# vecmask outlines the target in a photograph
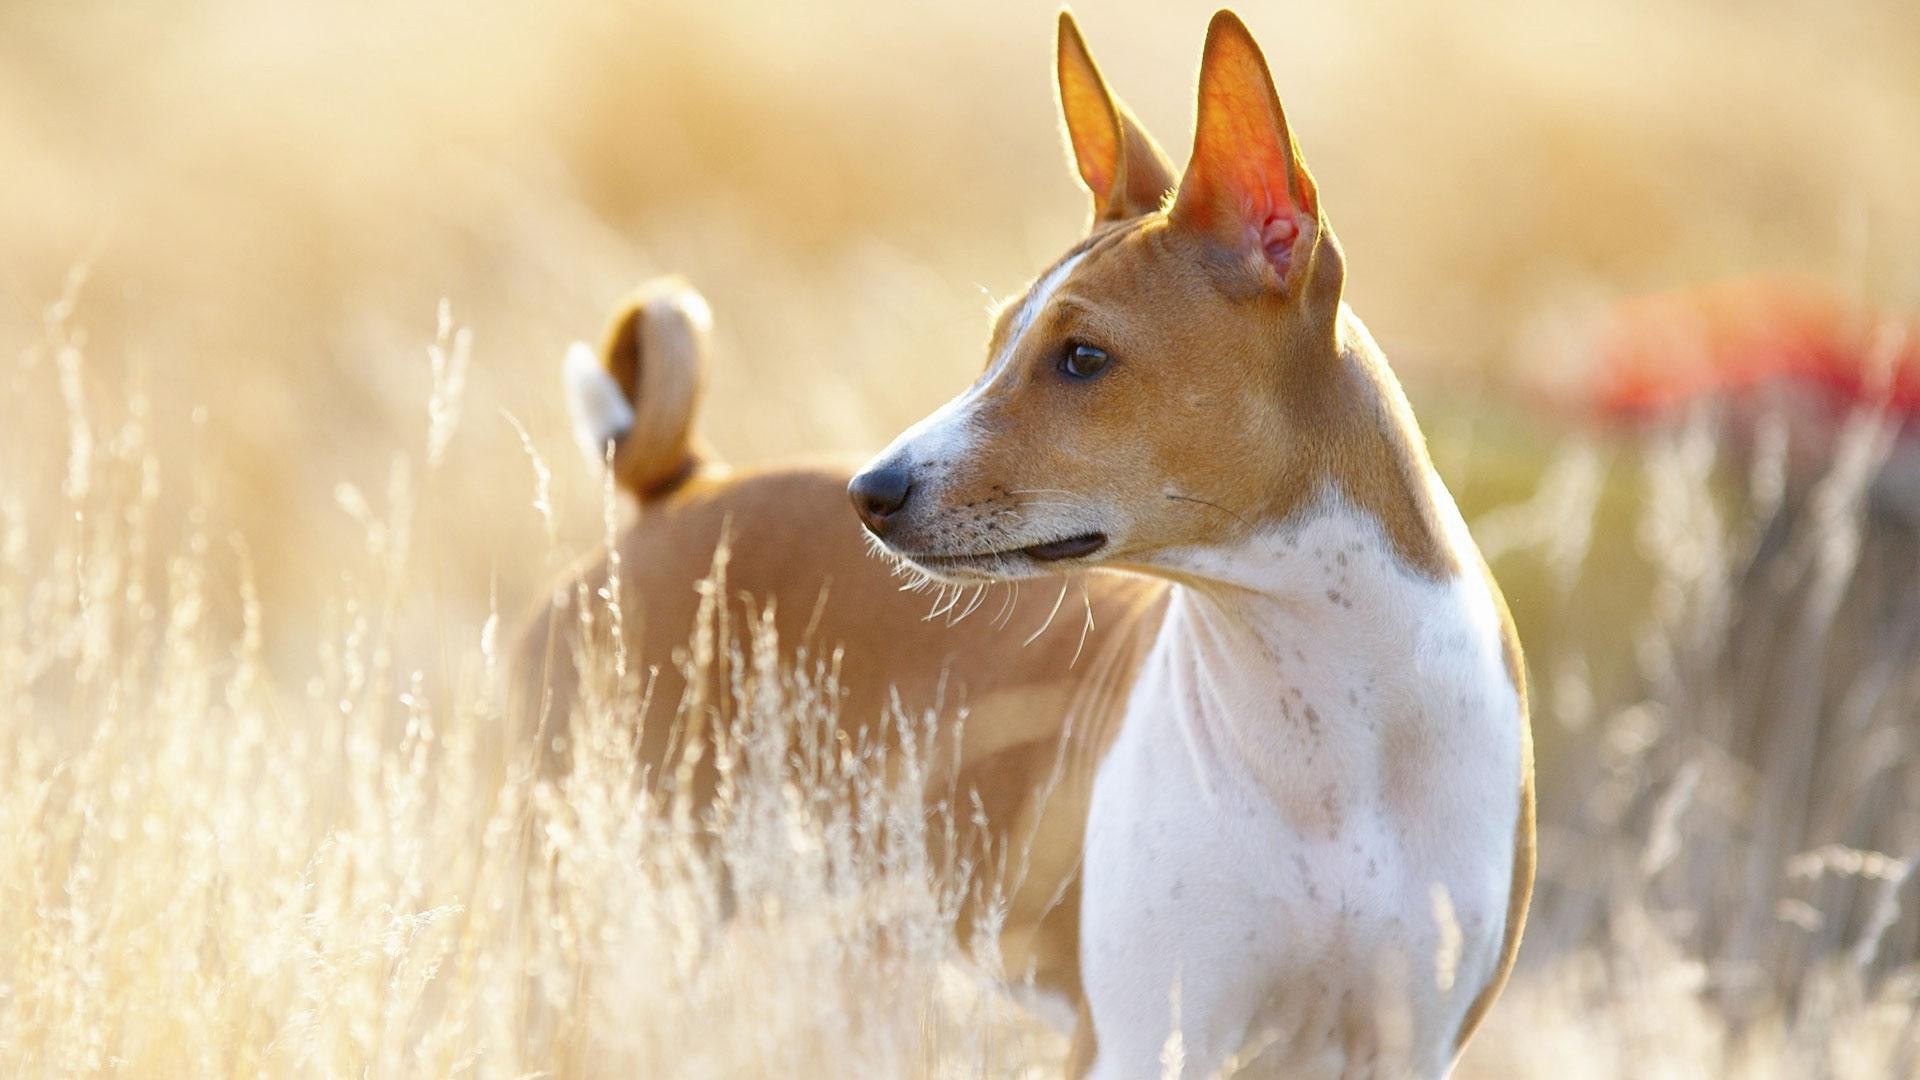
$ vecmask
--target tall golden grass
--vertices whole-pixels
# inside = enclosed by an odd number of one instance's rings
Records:
[[[721,350],[703,429],[732,460],[872,448],[949,394],[979,362],[981,291],[1005,292],[1071,240],[1084,210],[1058,148],[1048,84],[1050,12],[1002,1],[933,8],[451,5],[274,7],[195,0],[162,6],[15,5],[0,11],[0,346],[14,359],[0,403],[0,1067],[19,1074],[992,1075],[1056,1070],[1063,1041],[954,938],[926,830],[914,762],[773,751],[833,723],[829,675],[796,666],[742,608],[687,655],[735,648],[738,783],[710,818],[636,796],[631,725],[676,719],[631,658],[597,653],[567,779],[545,779],[501,733],[502,644],[517,611],[619,517],[600,485],[571,464],[556,382],[559,353],[643,274],[682,269],[714,299]],[[1907,5],[1535,4],[1250,10],[1355,268],[1352,296],[1406,374],[1442,465],[1513,598],[1530,654],[1543,767],[1542,885],[1519,976],[1462,1065],[1462,1075],[1869,1077],[1920,1075],[1915,861],[1920,855],[1916,541],[1867,499],[1890,429],[1860,417],[1813,485],[1785,493],[1765,460],[1723,462],[1710,418],[1667,437],[1586,438],[1510,403],[1575,371],[1582,314],[1612,295],[1753,269],[1795,269],[1894,310],[1915,306],[1920,19]],[[1080,12],[1109,77],[1179,158],[1204,5],[1123,5]],[[924,739],[947,737],[958,717],[895,717]]]
[[[386,498],[337,493],[365,529],[363,546],[336,565],[343,581],[301,685],[263,660],[263,613],[245,541],[210,536],[196,507],[176,535],[158,522],[164,500],[141,401],[102,411],[76,396],[81,352],[57,335],[17,371],[65,386],[72,420],[65,515],[43,530],[10,501],[1,574],[0,838],[0,1060],[13,1075],[752,1075],[764,1072],[1000,1073],[1044,1056],[1044,1042],[951,934],[957,899],[933,887],[916,747],[937,736],[933,718],[897,718],[913,734],[898,760],[832,739],[834,687],[826,671],[783,667],[769,620],[725,636],[740,650],[716,806],[656,806],[639,785],[634,733],[649,711],[649,677],[616,643],[593,655],[566,777],[544,780],[532,744],[503,747],[500,621],[448,626],[436,656],[404,649],[401,610],[424,584],[416,533],[445,475],[437,452],[458,416],[459,338],[433,350],[438,377],[420,456],[399,461]],[[215,564],[234,562],[242,627],[231,635],[213,625]],[[708,663],[723,642],[709,613],[689,664]],[[616,601],[581,608],[618,628]],[[726,595],[723,554],[709,595]],[[671,702],[651,722],[676,719]]]

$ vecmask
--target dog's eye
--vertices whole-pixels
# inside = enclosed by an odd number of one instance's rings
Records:
[[[1094,378],[1103,372],[1108,365],[1110,358],[1104,350],[1082,343],[1069,343],[1061,358],[1060,369],[1071,378],[1083,380]]]

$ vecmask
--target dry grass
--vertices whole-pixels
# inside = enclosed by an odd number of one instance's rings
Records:
[[[720,712],[697,698],[650,710],[650,678],[615,645],[592,655],[567,777],[541,780],[530,744],[502,748],[500,621],[451,627],[436,657],[401,648],[401,613],[421,581],[417,517],[445,480],[434,453],[457,419],[458,336],[449,333],[417,483],[401,460],[390,497],[376,507],[348,488],[338,498],[366,526],[301,687],[263,664],[261,611],[245,542],[210,538],[196,509],[178,534],[156,523],[164,500],[141,406],[105,428],[75,399],[66,514],[43,530],[10,501],[0,586],[0,699],[8,703],[0,743],[0,941],[0,1059],[10,1074],[753,1075],[773,1065],[824,1075],[851,1061],[865,1074],[1013,1072],[1054,1049],[952,938],[957,899],[933,888],[918,748],[944,735],[932,717],[896,718],[910,732],[897,759],[833,738],[835,687],[826,668],[782,661],[769,619],[732,632],[709,610],[687,664],[707,669],[724,641],[737,650],[716,806],[654,805],[637,784],[636,726]],[[81,353],[57,337],[17,370],[74,386]],[[215,564],[234,562],[243,624],[237,636],[213,626]],[[618,629],[619,608],[582,602],[589,618]],[[723,559],[708,594],[726,596]]]
[[[555,385],[560,351],[643,274],[683,269],[713,298],[721,325],[708,434],[731,459],[871,448],[939,401],[979,362],[981,290],[1005,292],[1070,240],[1082,213],[1048,114],[1047,13],[1006,2],[914,10],[818,7],[803,21],[752,8],[338,4],[308,11],[196,0],[164,7],[17,4],[0,11],[1,110],[0,355],[16,358],[0,398],[0,1067],[11,1074],[652,1075],[1007,1073],[1053,1070],[1063,1046],[954,943],[925,842],[919,805],[913,761],[772,752],[832,724],[826,673],[787,662],[753,626],[706,643],[738,649],[736,784],[715,818],[638,804],[627,746],[646,675],[605,651],[565,785],[539,782],[522,748],[499,744],[502,620],[608,528],[602,492],[570,458]],[[1408,376],[1440,459],[1513,597],[1532,664],[1543,769],[1543,879],[1521,974],[1462,1067],[1463,1076],[1920,1076],[1920,802],[1920,543],[1864,499],[1886,432],[1862,420],[1817,485],[1784,493],[1764,457],[1719,468],[1713,424],[1631,444],[1575,437],[1512,406],[1520,388],[1567,380],[1583,313],[1605,297],[1717,275],[1787,266],[1897,309],[1920,298],[1919,230],[1920,24],[1911,6],[1489,3],[1252,13],[1356,269],[1351,295]],[[1204,6],[1138,4],[1080,13],[1109,75],[1179,157]],[[949,735],[952,718],[905,717],[923,739]],[[652,702],[653,723],[700,704]]]

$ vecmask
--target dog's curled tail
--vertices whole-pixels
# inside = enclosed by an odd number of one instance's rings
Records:
[[[576,342],[568,351],[565,366],[567,393],[576,438],[590,462],[605,463],[610,443],[615,482],[642,501],[668,493],[701,468],[710,454],[694,433],[694,420],[705,383],[712,313],[703,297],[682,279],[668,277],[649,281],[618,306],[598,354],[584,342]]]

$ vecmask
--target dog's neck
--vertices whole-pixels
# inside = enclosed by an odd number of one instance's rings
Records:
[[[1339,364],[1352,374],[1349,393],[1365,395],[1349,412],[1369,419],[1357,439],[1366,449],[1354,457],[1395,462],[1396,468],[1375,470],[1391,479],[1350,485],[1335,468],[1286,505],[1278,519],[1254,520],[1246,534],[1225,544],[1161,552],[1142,570],[1171,579],[1191,599],[1190,610],[1212,612],[1222,633],[1268,637],[1309,633],[1330,648],[1365,645],[1383,629],[1419,617],[1403,607],[1409,591],[1435,582],[1434,565],[1448,568],[1443,580],[1471,561],[1474,547],[1453,500],[1427,457],[1409,407],[1380,350],[1358,318],[1342,304]],[[1418,523],[1411,537],[1397,535],[1387,519]],[[1372,426],[1377,416],[1391,418],[1383,429]]]
[[[1394,724],[1430,722],[1449,726],[1472,721],[1454,704],[1473,695],[1498,647],[1498,617],[1482,580],[1457,571],[1437,580],[1408,564],[1380,521],[1330,481],[1284,521],[1268,523],[1231,545],[1162,553],[1156,570],[1174,581],[1174,593],[1156,650],[1160,710],[1182,725],[1190,748],[1204,772],[1251,770],[1271,785],[1310,783],[1319,792],[1330,775],[1352,785],[1379,776],[1379,746]],[[1441,544],[1458,568],[1473,565],[1472,542],[1450,496],[1421,454],[1410,497],[1429,501]]]
[[[1377,523],[1330,489],[1288,523],[1259,530],[1234,547],[1175,553],[1164,561],[1176,579],[1166,632],[1170,639],[1170,656],[1210,690],[1198,696],[1196,719],[1213,724],[1275,711],[1313,735],[1331,715],[1354,706],[1406,660],[1425,613],[1424,598],[1442,588],[1406,568]]]

